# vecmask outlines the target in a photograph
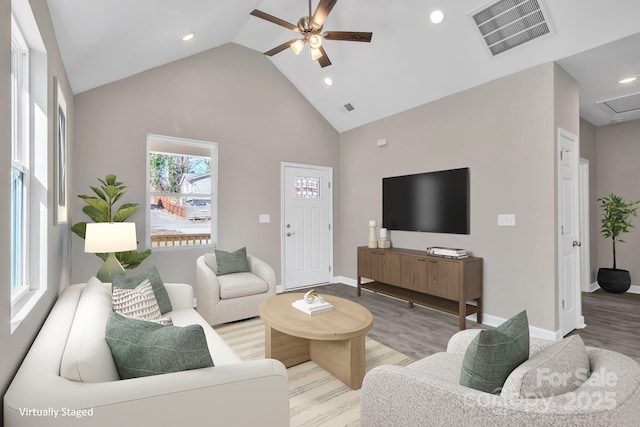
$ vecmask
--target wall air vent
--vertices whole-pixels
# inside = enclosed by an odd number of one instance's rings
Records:
[[[494,56],[538,38],[552,34],[552,27],[546,11],[543,6],[542,0],[500,0],[470,14],[472,19],[490,54]]]
[[[636,112],[640,111],[640,92],[632,94],[610,99],[597,102],[595,104],[610,114],[619,114],[623,113]]]

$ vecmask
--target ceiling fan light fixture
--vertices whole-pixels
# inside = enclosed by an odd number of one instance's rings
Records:
[[[303,39],[299,39],[292,43],[291,43],[290,47],[296,55],[299,55],[302,50],[303,50],[305,43]]]
[[[319,49],[322,45],[322,38],[320,35],[316,34],[312,34],[309,38],[309,44],[312,49]]]
[[[311,56],[312,60],[317,60],[323,56],[323,54],[319,48],[312,48],[310,49],[311,53]]]

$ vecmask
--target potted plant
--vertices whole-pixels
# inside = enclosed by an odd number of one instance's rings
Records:
[[[614,293],[622,293],[627,291],[630,287],[631,282],[629,271],[617,268],[616,257],[616,243],[622,243],[626,242],[619,237],[623,234],[627,233],[634,227],[631,221],[631,217],[636,217],[638,208],[639,201],[628,201],[613,193],[608,194],[610,195],[598,199],[603,212],[603,216],[601,222],[601,233],[606,239],[610,238],[612,242],[613,258],[613,268],[600,268],[598,271],[597,280],[600,287],[606,291]]]
[[[97,178],[101,184],[100,188],[89,186],[96,196],[78,195],[87,205],[83,207],[82,211],[92,220],[97,223],[104,222],[124,222],[133,214],[138,211],[138,204],[132,203],[123,203],[116,210],[115,205],[124,195],[127,187],[122,182],[118,182],[116,176],[111,174],[102,179]],[[124,269],[131,269],[140,265],[142,261],[148,257],[151,253],[150,248],[140,252],[135,250],[115,253],[116,257]],[[75,224],[71,227],[71,231],[83,239],[85,239],[87,222],[80,222]],[[107,259],[108,254],[104,253],[95,254],[104,260]]]

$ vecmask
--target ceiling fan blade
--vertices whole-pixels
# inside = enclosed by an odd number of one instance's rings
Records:
[[[329,31],[322,34],[322,37],[327,40],[355,41],[360,42],[370,42],[372,37],[372,32],[361,32],[339,31]]]
[[[281,19],[266,13],[256,9],[249,14],[254,16],[276,24],[284,27],[291,30],[299,32],[299,30],[297,26],[290,23]]]
[[[322,54],[322,55],[319,59],[318,57],[318,62],[322,68],[331,65],[331,61],[330,61],[326,52],[322,46],[319,47],[321,48],[319,48]]]
[[[312,22],[318,29],[322,27],[327,17],[338,0],[320,0],[312,19]]]
[[[296,41],[297,41],[297,39],[293,39],[278,46],[266,52],[263,53],[268,56],[272,56],[285,50],[290,47],[290,45]]]

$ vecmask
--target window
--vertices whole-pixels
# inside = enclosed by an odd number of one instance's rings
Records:
[[[29,289],[27,277],[28,255],[27,257],[29,181],[30,173],[29,160],[29,50],[21,30],[12,14],[11,23],[11,52],[10,56],[11,80],[11,94],[10,98],[11,108],[11,227],[11,295],[13,302],[24,294]]]
[[[10,237],[11,253],[10,257],[11,321],[12,334],[36,305],[47,289],[48,275],[48,264],[47,254],[50,219],[48,202],[49,191],[48,178],[49,174],[48,107],[49,91],[46,49],[28,0],[11,0],[10,95],[10,137],[11,165],[10,212],[11,230]]]
[[[199,245],[215,245],[217,230],[217,144],[155,135],[148,135],[147,140],[147,184],[148,192],[147,219],[148,229],[147,248],[181,247]]]

